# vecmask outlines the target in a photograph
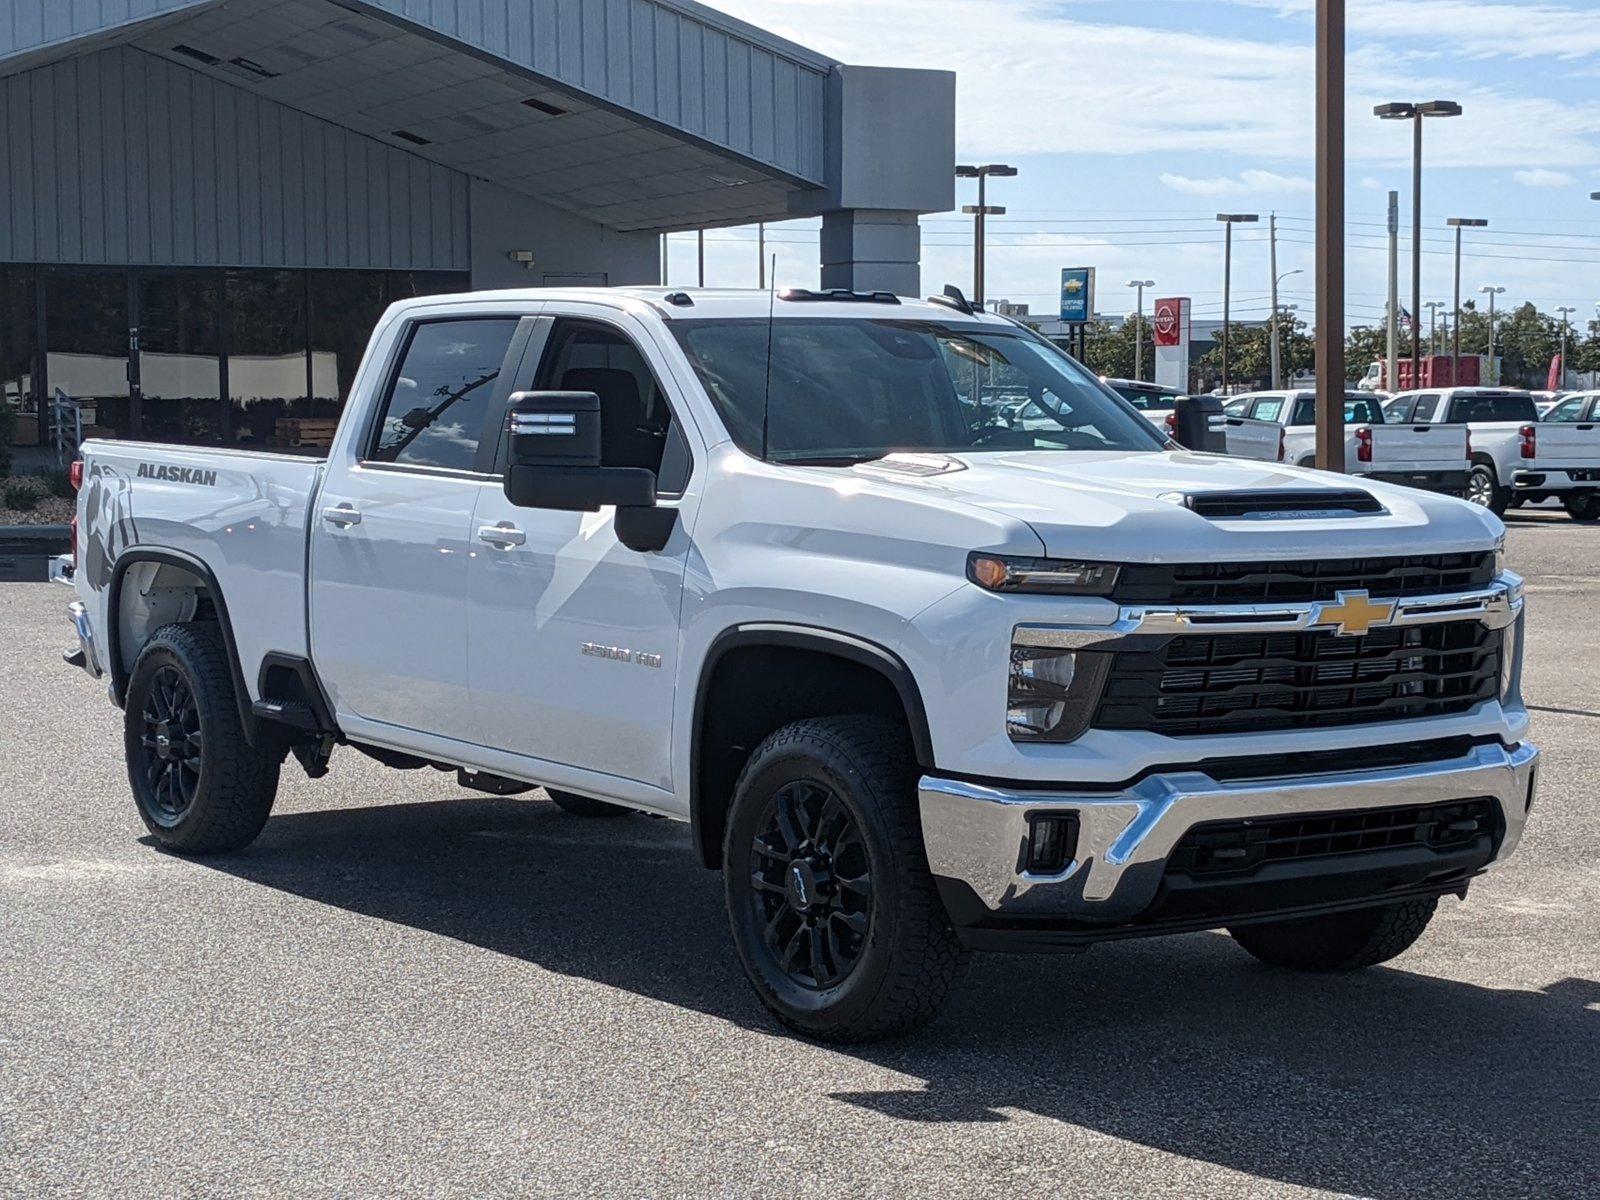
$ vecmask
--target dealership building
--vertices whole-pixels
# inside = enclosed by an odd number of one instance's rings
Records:
[[[823,286],[918,292],[919,215],[953,206],[954,80],[951,73],[849,66],[687,0],[8,0],[0,3],[0,131],[7,167],[0,175],[0,380],[20,444],[47,435],[52,396],[75,400],[91,435],[238,446],[272,446],[281,419],[336,416],[376,316],[397,297],[503,287],[659,283],[663,232],[820,216]]]

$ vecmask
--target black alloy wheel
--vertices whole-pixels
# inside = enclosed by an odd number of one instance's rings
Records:
[[[196,799],[204,761],[199,705],[185,675],[174,665],[163,665],[153,674],[141,709],[143,761],[140,765],[153,802],[151,817],[165,827],[178,824]]]
[[[750,844],[751,900],[763,932],[764,943],[785,976],[799,986],[814,991],[835,987],[851,976],[865,949],[871,921],[872,883],[869,856],[859,828],[849,810],[829,788],[814,780],[796,780],[777,790],[766,809]]]

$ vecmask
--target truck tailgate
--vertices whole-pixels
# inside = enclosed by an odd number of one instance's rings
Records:
[[[1523,460],[1516,465],[1528,469],[1562,470],[1572,468],[1600,468],[1600,425],[1592,423],[1558,423],[1541,423],[1535,426],[1535,457],[1531,460]]]
[[[1418,472],[1466,470],[1468,455],[1468,434],[1466,426],[1419,424],[1415,425],[1377,425],[1363,426],[1371,431],[1373,461],[1370,469],[1376,471],[1413,471]]]
[[[84,478],[78,499],[78,568],[73,581],[100,640],[106,638],[110,584],[116,562],[127,554],[149,557],[164,553],[179,562],[198,561],[213,575],[225,602],[249,688],[255,689],[254,667],[268,651],[306,655],[305,576],[309,508],[324,464],[320,459],[278,454],[139,443],[92,440],[83,443]]]
[[[1279,423],[1239,417],[1226,417],[1225,422],[1226,454],[1273,462],[1278,462],[1284,427]]]

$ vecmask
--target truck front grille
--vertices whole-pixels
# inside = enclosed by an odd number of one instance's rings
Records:
[[[1199,563],[1168,565],[1122,565],[1112,597],[1118,603],[1223,604],[1297,603],[1334,600],[1339,591],[1367,590],[1373,597],[1394,598],[1457,592],[1485,586],[1494,581],[1495,565],[1492,551],[1441,555],[1251,563]]]
[[[1376,723],[1465,712],[1497,695],[1502,633],[1474,621],[1377,629],[1362,637],[1345,637],[1330,631],[1179,636],[1153,649],[1116,651],[1092,724],[1098,729],[1150,731],[1178,736]]]
[[[1186,832],[1167,862],[1166,873],[1205,877],[1246,873],[1264,864],[1328,858],[1418,846],[1442,852],[1460,849],[1485,836],[1499,841],[1499,815],[1491,798],[1475,798],[1450,803],[1309,815],[1292,815],[1201,824]]]

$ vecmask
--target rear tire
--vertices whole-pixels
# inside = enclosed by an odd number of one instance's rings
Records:
[[[1436,910],[1437,900],[1432,898],[1310,918],[1242,926],[1228,932],[1247,953],[1270,965],[1307,972],[1339,972],[1360,969],[1387,961],[1406,951],[1424,933]]]
[[[555,804],[569,814],[590,818],[610,819],[629,815],[633,811],[626,807],[594,799],[573,793],[546,788],[546,793]]]
[[[737,783],[724,842],[724,883],[734,942],[747,975],[762,1002],[782,1024],[808,1037],[839,1043],[857,1043],[910,1033],[933,1019],[969,957],[948,919],[928,868],[917,807],[915,762],[905,729],[875,716],[843,716],[798,721],[774,732],[751,755]]]
[[[1488,509],[1497,516],[1503,516],[1511,498],[1511,492],[1499,484],[1492,468],[1480,464],[1472,468],[1468,483],[1466,498],[1470,501]]]
[[[177,853],[197,855],[231,852],[250,844],[264,826],[275,799],[282,757],[252,748],[241,725],[231,665],[219,628],[209,621],[162,626],[144,646],[131,672],[124,708],[125,753],[130,783],[142,821],[162,846]]]
[[[1563,497],[1563,506],[1572,520],[1582,523],[1592,523],[1600,520],[1600,494],[1590,492],[1575,496]]]

